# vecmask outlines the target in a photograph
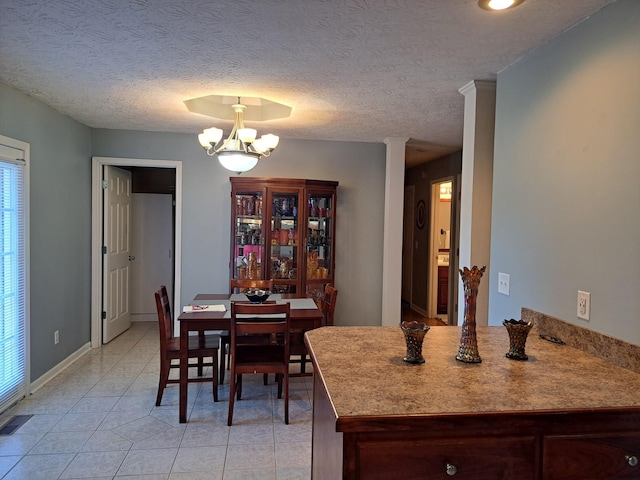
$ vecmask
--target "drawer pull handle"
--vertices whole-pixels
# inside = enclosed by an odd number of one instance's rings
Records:
[[[634,455],[625,455],[625,459],[626,459],[628,464],[632,467],[634,467],[638,465],[638,458]]]
[[[456,475],[457,471],[457,469],[455,465],[447,463],[446,467],[446,471],[447,475],[452,476]]]

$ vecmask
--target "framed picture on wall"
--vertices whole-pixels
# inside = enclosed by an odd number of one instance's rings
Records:
[[[417,205],[416,212],[416,223],[417,227],[421,229],[423,228],[425,224],[426,214],[426,208],[424,200],[420,200]]]

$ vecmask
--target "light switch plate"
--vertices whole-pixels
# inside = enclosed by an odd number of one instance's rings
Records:
[[[499,273],[498,276],[498,293],[500,293],[508,296],[510,295],[509,290],[510,292],[510,275],[505,273]]]

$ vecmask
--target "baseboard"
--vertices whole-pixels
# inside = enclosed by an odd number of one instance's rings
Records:
[[[34,381],[30,383],[29,389],[29,393],[33,393],[50,381],[76,361],[91,350],[91,343],[88,342],[75,352],[70,355],[61,362]]]

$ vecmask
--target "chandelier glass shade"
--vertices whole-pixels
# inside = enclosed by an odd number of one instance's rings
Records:
[[[478,3],[480,7],[486,10],[491,10],[495,11],[504,10],[515,7],[522,3],[525,0],[479,0]]]
[[[278,144],[279,140],[278,136],[271,134],[263,135],[256,140],[257,130],[244,127],[243,112],[247,106],[239,103],[230,105],[235,112],[235,122],[232,130],[228,137],[223,140],[223,130],[215,127],[206,129],[198,135],[199,142],[209,156],[217,155],[220,164],[225,168],[239,174],[255,167],[261,157],[268,157]]]

